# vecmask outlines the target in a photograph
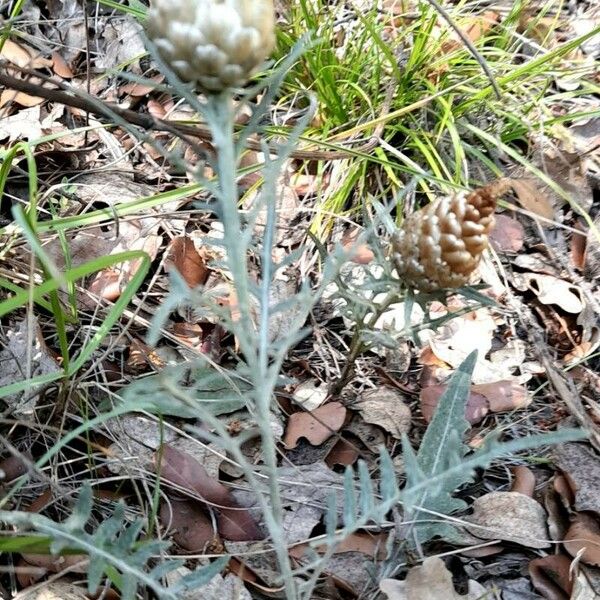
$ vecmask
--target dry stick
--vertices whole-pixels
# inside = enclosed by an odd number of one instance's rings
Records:
[[[2,60],[0,60],[0,86],[42,98],[106,118],[111,112],[133,125],[138,126],[144,129],[172,133],[176,131],[178,136],[188,136],[210,141],[212,136],[208,127],[184,125],[155,118],[151,115],[120,107],[116,104],[103,101],[84,92],[32,69],[22,68]],[[383,126],[383,124],[377,126],[373,136],[366,143],[348,151],[297,150],[291,153],[291,158],[302,160],[338,160],[352,158],[358,153],[368,153],[378,145]],[[42,80],[61,89],[54,89],[12,76],[7,73],[7,67]],[[263,151],[261,140],[246,139],[246,146],[252,150]],[[389,109],[393,88],[390,84],[384,106]]]

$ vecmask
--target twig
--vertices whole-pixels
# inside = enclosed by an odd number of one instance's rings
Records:
[[[212,141],[212,136],[209,128],[201,125],[193,126],[175,123],[155,118],[152,115],[124,108],[116,104],[101,100],[63,82],[47,76],[37,71],[16,66],[0,59],[0,86],[34,96],[39,97],[90,113],[102,118],[110,118],[111,113],[117,115],[131,124],[144,129],[171,133],[176,132],[180,136],[187,136]],[[333,151],[309,150],[294,150],[289,157],[299,160],[338,160],[351,158],[360,153],[370,153],[378,144],[381,133],[379,125],[373,136],[365,143],[352,149]],[[7,67],[42,80],[57,88],[52,88],[12,76],[7,73]],[[263,141],[254,139],[246,139],[246,145],[250,150],[263,151]],[[391,99],[390,86],[384,105],[389,105]]]

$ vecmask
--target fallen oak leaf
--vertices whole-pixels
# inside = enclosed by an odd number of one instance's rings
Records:
[[[345,421],[347,412],[346,408],[339,402],[331,402],[319,407],[310,413],[306,412],[300,412],[292,414],[289,418],[287,428],[283,440],[285,446],[289,449],[295,448],[298,444],[298,440],[302,437],[306,438],[312,445],[319,445],[328,439],[338,431],[343,425]]]
[[[487,399],[489,406],[490,412],[498,412],[509,411],[524,408],[530,404],[531,398],[527,395],[527,391],[526,387],[514,381],[506,380],[503,380],[491,383],[477,384],[472,386],[472,391],[482,395]]]
[[[551,203],[543,192],[542,186],[536,184],[536,180],[532,178],[515,178],[510,180],[513,189],[521,206],[527,210],[539,216],[551,220],[555,218],[554,209]]]
[[[553,276],[535,273],[527,273],[519,276],[527,283],[527,285],[536,295],[539,301],[543,304],[554,304],[558,306],[568,313],[579,314],[583,309],[583,303],[581,299],[581,295],[578,288],[569,282]]]
[[[22,43],[15,42],[10,39],[5,39],[0,52],[0,56],[4,59],[22,68],[37,69],[44,68],[52,66],[52,60],[43,57],[32,48]]]
[[[190,455],[164,443],[155,455],[154,459],[155,467],[163,479],[176,486],[176,491],[180,493],[191,493],[191,497],[198,496],[205,502],[219,506],[231,506],[231,501],[227,488],[208,474],[204,466]]]
[[[219,532],[226,540],[243,542],[246,541],[259,540],[265,537],[260,531],[250,513],[245,508],[223,508],[218,511],[217,519]]]
[[[335,443],[325,458],[326,464],[331,468],[337,465],[346,466],[354,464],[359,457],[359,452],[356,446],[343,438],[341,436]]]

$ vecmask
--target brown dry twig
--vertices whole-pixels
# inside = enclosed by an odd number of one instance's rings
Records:
[[[59,80],[54,79],[35,70],[19,67],[0,59],[0,86],[30,95],[39,97],[90,113],[102,118],[111,118],[114,114],[132,125],[148,130],[175,133],[180,136],[186,136],[211,141],[211,134],[208,128],[201,125],[192,126],[158,119],[149,114],[124,108],[114,103],[106,102],[73,87]],[[382,123],[377,126],[372,137],[365,143],[352,149],[333,151],[311,150],[296,150],[291,153],[291,158],[302,160],[338,160],[350,158],[360,153],[364,154],[370,152],[377,146],[383,127]],[[49,85],[43,85],[12,76],[7,72],[7,67],[43,81]],[[246,139],[247,148],[257,151],[263,151],[263,146],[260,140]],[[388,110],[393,96],[391,86],[386,93],[384,109]]]

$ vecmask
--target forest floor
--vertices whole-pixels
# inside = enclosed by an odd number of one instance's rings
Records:
[[[273,313],[265,330],[272,350],[288,345],[269,416],[254,409],[247,379],[236,375],[244,341],[230,332],[238,317],[236,293],[220,244],[226,234],[218,214],[201,206],[213,197],[192,173],[199,164],[210,182],[215,148],[199,114],[164,77],[146,51],[141,24],[148,6],[139,0],[30,0],[0,3],[0,346],[1,598],[286,598],[293,587],[299,598],[577,600],[600,598],[600,7],[594,0],[435,2],[410,0],[280,0],[277,49],[261,78],[283,62],[299,39],[308,35],[307,49],[293,61],[256,134],[247,139],[237,176],[241,216],[254,227],[247,264],[251,281],[260,282],[269,210],[260,210],[265,155],[305,117],[306,126],[276,182],[278,209],[271,259],[286,266],[271,281],[268,301],[289,307]],[[407,289],[383,305],[376,285],[389,275],[389,233],[419,208],[444,196],[462,195],[501,178],[510,178],[512,190],[499,198],[494,228],[474,286],[416,297]],[[276,518],[294,577],[286,588],[264,508],[247,471],[274,479],[283,503]],[[296,339],[294,304],[305,284],[317,298]],[[327,259],[342,248],[350,258],[326,286]],[[244,128],[259,97],[239,106],[237,127]],[[278,464],[271,471],[263,454],[266,437],[273,442]],[[475,461],[492,438],[508,449]],[[178,583],[195,571],[204,573],[187,592]],[[428,478],[434,482],[426,495],[409,495]],[[437,460],[456,478],[443,480]]]

